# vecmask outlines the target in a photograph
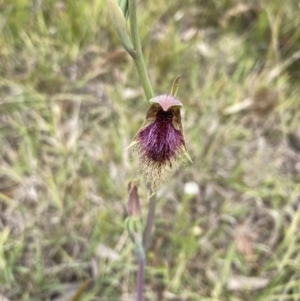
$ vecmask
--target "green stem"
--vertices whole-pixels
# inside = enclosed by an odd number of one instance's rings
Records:
[[[137,296],[136,300],[138,301],[142,301],[144,300],[143,295],[144,295],[144,291],[145,263],[145,252],[141,241],[141,237],[138,237],[135,243],[135,250],[138,261],[138,267],[137,280],[137,284],[136,288]]]
[[[147,250],[150,245],[151,241],[151,236],[153,229],[154,222],[155,216],[156,198],[156,194],[152,194],[152,190],[150,189],[149,188],[150,195],[148,208],[148,212],[146,224],[143,236],[143,246],[145,251]]]
[[[139,258],[138,263],[138,267],[137,284],[137,301],[142,301],[145,299],[143,299],[144,281],[144,276],[145,264],[145,260],[140,260]]]
[[[147,71],[142,50],[140,39],[138,31],[137,19],[136,10],[136,0],[129,0],[129,11],[130,27],[132,40],[135,51],[134,53],[130,53],[133,59],[140,79],[144,90],[147,100],[149,100],[154,97],[154,95]]]

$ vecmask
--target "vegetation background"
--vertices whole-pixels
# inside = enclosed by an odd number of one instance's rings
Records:
[[[138,19],[149,73],[156,94],[168,93],[174,78],[181,73],[178,97],[184,104],[184,122],[187,146],[194,163],[184,165],[160,191],[156,217],[156,226],[148,256],[146,275],[146,300],[204,301],[229,300],[300,301],[300,100],[300,14],[299,1],[189,0],[139,1]],[[110,23],[105,0],[0,0],[0,301],[70,300],[80,285],[90,277],[93,281],[82,300],[134,300],[136,265],[131,244],[124,228],[128,181],[137,176],[137,160],[125,150],[144,119],[148,106],[131,59],[122,48]],[[147,207],[147,192],[143,183],[140,189],[144,215]]]

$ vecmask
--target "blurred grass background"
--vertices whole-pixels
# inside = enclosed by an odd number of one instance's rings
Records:
[[[138,18],[150,77],[156,94],[168,93],[173,80],[178,74],[182,74],[178,95],[184,106],[184,123],[187,147],[194,162],[181,167],[159,193],[155,232],[148,255],[146,275],[146,300],[201,300],[206,301],[227,300],[300,301],[300,126],[299,77],[300,59],[300,9],[297,1],[264,0],[259,1],[227,0],[139,1]],[[99,0],[30,0],[0,0],[0,291],[0,301],[39,300],[70,300],[85,279],[92,278],[93,284],[81,300],[134,300],[136,266],[131,244],[124,229],[128,181],[137,176],[137,160],[125,151],[144,119],[148,106],[131,59],[122,48],[110,23],[105,1]],[[147,193],[143,184],[140,190],[145,215],[147,208]]]

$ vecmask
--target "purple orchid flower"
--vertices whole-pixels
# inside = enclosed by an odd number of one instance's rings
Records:
[[[152,190],[156,191],[159,186],[172,174],[175,166],[177,166],[177,158],[183,158],[183,154],[191,161],[186,148],[181,120],[180,109],[182,107],[182,103],[177,98],[172,95],[165,94],[153,98],[148,101],[152,104],[147,113],[145,122],[144,123],[136,135],[132,144],[131,144],[137,152],[139,156],[139,160],[140,168],[145,176],[147,181],[151,186]]]

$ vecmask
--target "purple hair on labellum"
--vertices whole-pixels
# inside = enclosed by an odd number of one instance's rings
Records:
[[[155,97],[150,100],[151,106],[147,113],[146,120],[143,125],[134,138],[134,142],[135,148],[138,152],[139,156],[140,166],[146,177],[146,179],[151,185],[152,190],[157,190],[159,184],[163,183],[172,172],[173,169],[176,164],[176,159],[184,154],[190,159],[187,153],[181,122],[180,109],[183,105],[178,99],[171,95],[166,94]]]

